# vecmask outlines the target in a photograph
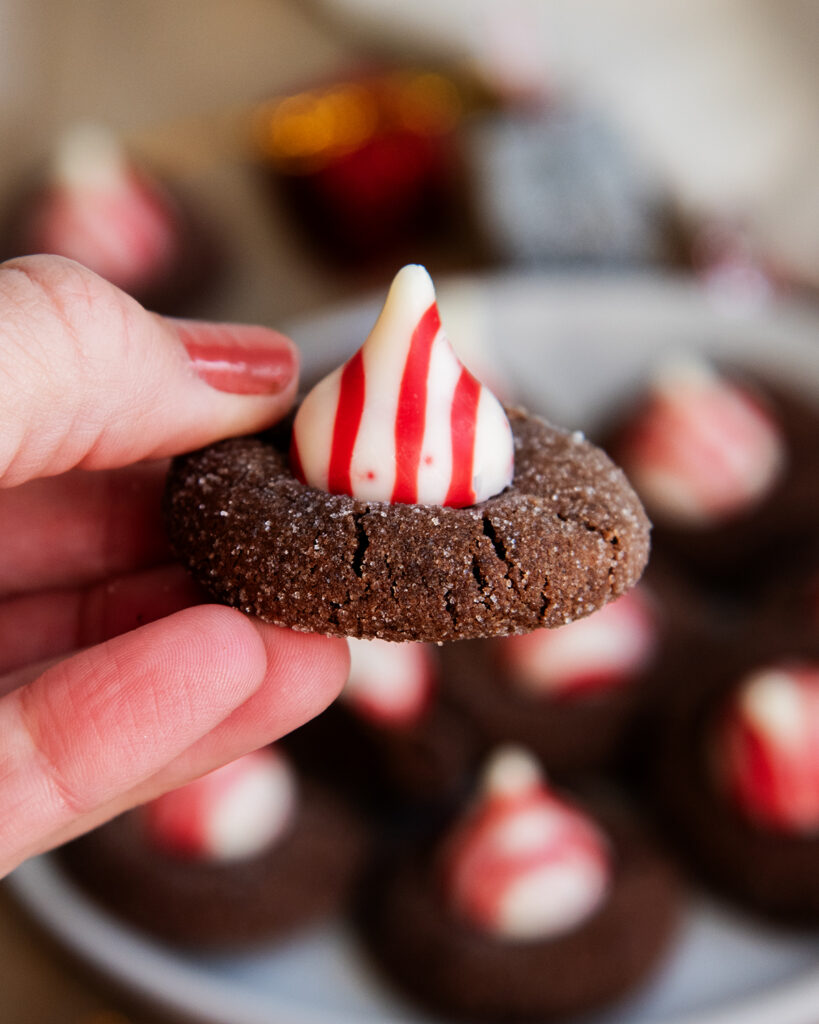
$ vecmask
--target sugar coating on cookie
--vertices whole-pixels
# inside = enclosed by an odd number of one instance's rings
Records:
[[[596,693],[625,684],[634,679],[649,663],[657,646],[657,630],[647,602],[636,588],[589,616],[552,630],[539,629],[527,634],[515,635],[497,641],[495,659],[509,685],[530,696],[555,698],[574,697]]]
[[[721,522],[754,506],[769,492],[782,473],[786,460],[784,443],[780,429],[768,411],[747,391],[718,374],[711,366],[690,356],[675,358],[658,371],[645,404],[628,425],[616,452],[630,479],[651,513],[664,522],[696,528]]]
[[[605,899],[611,880],[611,858],[607,839],[590,819],[549,790],[535,760],[522,748],[506,747],[498,750],[488,763],[477,798],[445,842],[440,861],[443,896],[454,913],[477,929],[507,940],[533,940],[549,938],[568,932],[593,915]]]
[[[757,670],[742,681],[725,708],[710,739],[710,761],[716,783],[744,815],[762,827],[793,833],[819,833],[819,665],[809,664],[796,666],[774,665]]]
[[[501,635],[564,624],[592,613],[638,582],[649,552],[649,522],[629,483],[603,452],[577,434],[554,428],[533,416],[509,410],[515,445],[515,477],[511,486],[487,501],[464,508],[367,502],[306,486],[295,478],[280,447],[265,437],[229,439],[176,460],[168,479],[165,502],[166,519],[173,549],[212,596],[272,623],[339,636],[433,642]]]
[[[83,124],[70,129],[59,142],[49,178],[38,201],[32,210],[27,228],[29,247],[34,251],[48,252],[73,259],[125,290],[138,289],[168,270],[177,253],[177,225],[172,211],[159,191],[134,169],[115,137],[97,125]]]
[[[246,755],[182,787],[167,793],[142,808],[143,828],[148,841],[161,851],[176,858],[194,861],[227,862],[249,858],[274,844],[289,828],[296,808],[296,781],[292,770],[282,754],[269,747]]]
[[[360,350],[342,366],[320,381],[302,402],[292,427],[291,458],[295,474],[312,487],[369,501],[461,507],[473,505],[503,491],[513,478],[514,447],[510,425],[500,402],[461,365],[441,326],[432,280],[422,266],[407,265],[396,275],[378,320]]]
[[[431,702],[436,684],[436,668],[433,656],[428,645],[414,642],[396,643],[378,639],[370,640],[350,638],[348,642],[350,654],[350,671],[341,699],[358,714],[377,725],[388,727],[410,726],[423,717]]]

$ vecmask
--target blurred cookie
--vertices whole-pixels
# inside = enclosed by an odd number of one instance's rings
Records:
[[[19,190],[0,229],[0,249],[3,259],[45,252],[75,260],[128,293],[147,308],[158,312],[179,315],[190,311],[218,278],[223,262],[218,241],[204,218],[166,184],[130,158],[116,138],[99,126],[79,124],[58,140],[52,162]]]
[[[656,738],[656,758],[646,777],[653,779],[656,805],[680,849],[715,888],[753,910],[790,924],[819,925],[819,760],[819,641],[804,638],[797,644],[770,637],[745,638],[743,643],[702,645],[685,669]]]
[[[433,645],[350,639],[351,668],[348,682],[339,699],[323,714],[283,740],[299,764],[382,818],[394,820],[409,809],[428,810],[445,806],[461,794],[475,763],[477,752],[473,728],[448,701],[441,688],[439,649]]]
[[[360,927],[373,960],[400,989],[435,1012],[477,1020],[541,1020],[589,1011],[612,1003],[645,980],[657,964],[671,937],[678,910],[678,893],[673,871],[630,817],[617,809],[591,813],[549,790],[540,777],[535,762],[524,752],[506,748],[490,761],[480,792],[444,835],[414,846],[404,846],[388,857],[366,887]]]
[[[741,592],[760,586],[787,563],[796,560],[816,530],[819,505],[819,411],[806,400],[781,387],[728,368],[724,372],[686,356],[663,366],[643,396],[610,430],[603,443],[623,467],[653,519],[655,547],[700,581]]]
[[[557,629],[539,630],[523,635],[447,645],[442,649],[445,693],[473,727],[484,750],[503,742],[519,743],[534,752],[550,774],[562,775],[612,764],[623,749],[640,707],[661,663],[661,648],[667,646],[669,625],[643,583],[592,615]]]
[[[230,947],[282,938],[338,911],[345,902],[366,850],[366,833],[359,819],[336,797],[308,782],[296,780],[284,759],[270,749],[255,752],[145,806],[130,811],[60,849],[58,857],[70,876],[111,912],[172,943],[198,948]]]

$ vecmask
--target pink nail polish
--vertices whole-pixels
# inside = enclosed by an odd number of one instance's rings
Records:
[[[183,340],[194,370],[211,387],[228,393],[250,395],[274,395],[283,391],[291,382],[297,370],[297,356],[292,346],[284,341],[279,345],[265,345],[257,347],[250,347],[207,341]]]

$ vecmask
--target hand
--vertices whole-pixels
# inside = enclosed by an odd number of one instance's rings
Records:
[[[229,436],[259,430],[284,415],[295,395],[298,359],[293,343],[269,329],[166,320],[145,311],[136,302],[79,265],[56,257],[31,257],[0,264],[0,876],[25,859],[272,740],[314,716],[336,696],[348,669],[345,643],[264,625],[231,608],[207,604],[170,555],[160,526],[159,503],[168,456]]]

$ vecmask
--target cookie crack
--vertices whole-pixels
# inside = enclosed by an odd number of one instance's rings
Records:
[[[546,616],[551,603],[551,598],[547,593],[549,586],[549,580],[548,575],[544,580],[541,590],[541,603],[539,611],[539,618],[541,622],[545,621]]]
[[[353,553],[351,564],[352,570],[359,579],[363,578],[364,573],[363,569],[365,557],[370,541],[362,521],[363,519],[363,514],[354,514],[353,520],[357,541],[356,549]]]
[[[507,550],[501,538],[499,537],[491,520],[488,516],[482,516],[482,524],[483,534],[488,538],[499,560],[504,562],[508,566]]]
[[[483,596],[484,595],[488,585],[488,582],[481,568],[477,555],[473,554],[471,560],[471,571]]]
[[[513,590],[517,590],[513,571],[515,567],[514,562],[510,557],[506,546],[489,517],[482,516],[482,528],[484,536],[488,539],[498,560],[504,566],[503,577]]]
[[[447,589],[444,594],[445,609],[451,621],[454,631],[457,633],[459,625],[457,614],[457,608],[455,600],[453,598],[451,590]]]

